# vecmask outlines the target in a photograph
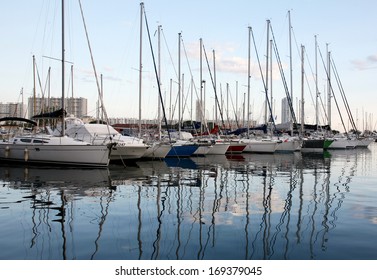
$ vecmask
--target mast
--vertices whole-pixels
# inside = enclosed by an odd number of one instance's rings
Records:
[[[158,75],[159,85],[161,88],[161,34],[160,36],[162,26],[160,24],[158,27]],[[162,127],[161,120],[161,102],[159,96],[158,97],[158,136],[160,141],[161,139],[161,131]]]
[[[48,105],[47,109],[49,113],[50,112],[51,104],[51,100],[50,96],[51,90],[51,67],[49,67],[48,74]]]
[[[328,115],[328,125],[331,130],[331,54],[328,50],[328,44],[326,44],[327,59],[328,57],[327,64],[328,73],[327,88],[328,96],[327,100],[328,104],[327,103]]]
[[[302,66],[301,72],[302,76],[301,74],[301,124],[300,128],[301,132],[301,136],[304,136],[304,123],[305,125],[304,116],[304,78],[305,74],[304,67],[304,53],[305,49],[304,45],[301,45],[301,68]]]
[[[192,122],[193,120],[193,94],[194,84],[194,80],[192,76],[191,79],[191,87],[190,92],[191,90],[191,97],[190,95],[191,101],[191,105],[190,109],[191,107],[190,118]]]
[[[64,26],[64,0],[62,0],[61,4],[62,8],[62,127],[61,136],[64,136],[65,134],[65,94],[64,96],[65,88],[65,42],[64,31],[65,33]]]
[[[215,50],[212,51],[213,57],[213,66],[214,76],[213,74],[214,78],[214,90],[215,94],[217,93],[217,89],[216,72],[216,59]],[[217,125],[218,119],[218,115],[217,106],[216,106],[217,104],[215,104],[215,122]],[[216,103],[216,101],[214,102]]]
[[[249,33],[248,34],[248,74],[247,93],[248,93],[247,100],[247,134],[249,138],[250,122],[250,80],[251,76],[250,71],[250,54],[251,36],[251,32],[252,30],[250,26],[248,28]]]
[[[292,46],[291,41],[292,43],[291,36],[292,38],[291,33],[292,28],[291,21],[290,11],[288,11],[289,23],[289,45],[290,69],[290,92],[291,96],[290,97],[292,105],[292,110],[293,108],[293,72],[292,55]],[[290,126],[291,136],[293,136],[293,127],[292,114],[289,114]]]
[[[178,127],[179,137],[181,137],[181,33],[178,33]]]
[[[103,99],[103,91],[104,93],[103,88],[103,74],[101,74],[100,77],[100,82],[101,86],[100,97],[102,101]],[[105,120],[104,119],[104,115],[103,104],[101,101],[101,107],[100,105],[101,111],[101,121]]]
[[[169,110],[170,126],[171,126],[173,120],[172,111],[172,84],[173,80],[171,78],[170,81],[170,89],[169,94],[170,92],[169,96],[170,94],[169,99]]]
[[[202,55],[203,45],[202,38],[199,39],[200,43],[200,84],[200,99],[199,104],[200,104],[199,108],[200,114],[200,121],[201,123],[200,130],[201,136],[203,133],[203,124],[204,120],[203,115],[203,82],[202,59]]]
[[[138,137],[141,138],[141,127],[142,129],[141,121],[141,117],[142,89],[142,34],[143,18],[144,4],[142,1],[140,4],[140,36],[139,41],[140,39],[139,60],[139,126]]]
[[[23,88],[21,88],[20,95],[22,96],[21,103],[21,117],[25,118],[23,117],[25,117],[24,114],[24,99]]]
[[[238,81],[236,81],[236,106],[235,106],[236,108],[235,112],[236,116],[237,116],[239,112],[238,103]],[[239,129],[238,120],[236,124],[238,127]],[[237,117],[236,118],[237,120]]]
[[[243,115],[243,121],[242,126],[245,127],[245,112],[246,98],[246,92],[244,92],[243,103],[242,113]]]
[[[226,101],[227,99],[226,104],[226,114],[228,122],[228,126],[230,130],[231,128],[231,122],[229,116],[229,83],[226,83]]]
[[[270,40],[270,92],[271,102],[271,106],[272,118],[273,118],[275,114],[274,115],[273,111],[275,108],[275,106],[273,106],[273,100],[272,83],[273,85],[272,76],[272,46],[273,42],[274,41]]]
[[[73,65],[71,65],[71,92],[72,96],[71,101],[71,112],[73,115],[74,111],[74,86],[73,81],[74,77],[73,70]]]
[[[201,112],[202,110],[203,117],[202,121],[204,126],[203,129],[204,131],[207,127],[205,110],[206,106],[206,81],[204,80],[202,81],[203,93],[203,104],[201,105],[202,109]]]
[[[267,38],[266,55],[266,84],[265,88],[266,94],[265,92],[266,97],[265,108],[265,124],[268,124],[269,120],[268,116],[267,115],[267,106],[268,90],[269,72],[269,34],[270,20],[267,20]]]
[[[319,124],[318,107],[318,100],[319,96],[318,85],[318,72],[317,55],[317,47],[318,49],[317,40],[317,35],[315,35],[315,80],[316,96],[315,105],[316,123],[316,128],[318,131]]]
[[[33,55],[33,111],[32,115],[35,115],[36,113],[36,83],[35,79],[36,73],[35,74],[36,70],[35,55]]]

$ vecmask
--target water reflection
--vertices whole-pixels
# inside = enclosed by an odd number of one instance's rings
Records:
[[[235,156],[216,156],[196,157],[182,160],[142,161],[130,166],[110,165],[108,169],[60,169],[37,167],[0,166],[1,195],[0,200],[0,221],[6,229],[0,233],[2,251],[0,259],[198,259],[342,259],[347,257],[336,252],[343,245],[337,237],[342,236],[344,218],[350,214],[349,207],[342,207],[352,192],[352,181],[356,172],[368,173],[370,150],[362,151],[338,151],[322,154],[243,154]]]

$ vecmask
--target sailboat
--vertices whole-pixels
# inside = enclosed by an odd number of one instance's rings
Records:
[[[4,139],[0,144],[0,159],[6,161],[10,161],[28,163],[43,163],[74,166],[89,166],[104,167],[108,166],[111,149],[112,144],[108,145],[93,145],[89,143],[73,139],[65,135],[64,125],[60,136],[56,136],[34,132],[35,133],[24,134],[15,136],[9,139]],[[64,49],[64,0],[62,0],[62,76],[62,107],[60,117],[64,123],[65,116],[64,101],[64,72],[65,68]]]

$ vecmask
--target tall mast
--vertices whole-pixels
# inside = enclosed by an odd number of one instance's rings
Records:
[[[290,56],[289,54],[290,60],[290,92],[291,98],[292,108],[294,107],[293,104],[293,73],[292,54],[292,50],[291,29],[292,31],[291,18],[290,11],[288,11],[289,23],[289,50]],[[289,114],[290,126],[291,135],[293,136],[293,127],[292,114]]]
[[[74,85],[73,81],[74,77],[73,70],[73,65],[71,65],[71,93],[72,97],[71,102],[71,114],[74,114],[74,98],[73,100],[74,96]]]
[[[228,122],[229,129],[231,129],[231,122],[229,116],[229,83],[226,83],[226,101],[227,99],[226,104],[226,112],[227,112],[226,114]]]
[[[192,122],[193,120],[193,98],[194,80],[192,76],[191,78],[191,107],[190,118]]]
[[[248,28],[249,33],[248,38],[248,79],[247,90],[248,94],[247,99],[247,134],[249,137],[250,119],[250,80],[251,76],[250,71],[250,52],[251,36],[251,32],[252,30],[250,26]]]
[[[202,58],[203,45],[202,38],[200,38],[200,74],[199,72],[200,78],[200,94],[199,107],[200,123],[201,121],[200,131],[201,135],[203,132],[203,126],[204,122],[203,113],[203,83]]]
[[[319,96],[318,85],[318,72],[317,55],[317,47],[318,49],[317,40],[317,35],[315,35],[315,80],[316,96],[315,105],[316,123],[316,127],[318,131],[319,122],[318,109],[318,100]]]
[[[328,77],[327,86],[328,96],[327,100],[328,104],[327,103],[328,115],[328,123],[330,130],[331,128],[331,54],[329,50],[328,52],[328,44],[326,45],[327,59],[327,67]]]
[[[50,112],[51,106],[51,100],[50,96],[51,90],[51,67],[49,67],[48,74],[48,103],[47,108],[48,112]]]
[[[235,105],[236,109],[235,114],[239,115],[237,114],[239,114],[238,101],[238,81],[236,81],[236,107]],[[238,127],[238,122],[236,124]],[[236,118],[236,120],[238,119],[240,118]]]
[[[170,81],[170,87],[169,96],[170,94],[169,99],[169,112],[170,124],[172,124],[173,118],[172,113],[173,115],[172,110],[172,84],[173,80],[171,78]]]
[[[206,82],[204,79],[202,83],[203,89],[203,102],[202,106],[203,118],[203,125],[204,125],[203,129],[204,131],[207,127],[207,123],[206,122],[207,118],[205,113],[206,103]]]
[[[270,24],[270,20],[267,20],[267,38],[266,55],[266,83],[265,88],[266,94],[265,92],[266,97],[265,106],[265,123],[266,125],[269,121],[269,117],[267,115],[267,106],[268,90],[269,72],[269,34]]]
[[[23,88],[21,88],[21,92],[20,93],[22,97],[21,102],[21,108],[20,112],[21,112],[20,116],[24,118],[25,118],[24,113],[24,99]]]
[[[36,113],[36,72],[35,74],[36,70],[35,55],[33,55],[33,111],[31,115],[35,115]]]
[[[139,139],[141,136],[141,116],[142,90],[142,34],[143,18],[144,4],[142,1],[140,4],[140,40],[139,59],[139,129],[138,133]]]
[[[305,126],[304,113],[304,77],[305,73],[304,68],[304,54],[305,48],[302,44],[301,46],[301,60],[302,64],[301,75],[301,127],[300,125],[301,131],[301,136],[304,136],[304,124]]]
[[[65,17],[64,10],[64,0],[62,0],[61,4],[62,8],[62,127],[61,136],[64,136],[65,134],[65,109],[65,94],[64,96],[65,88],[65,42],[64,31],[65,33],[64,26],[64,15]]]
[[[160,36],[162,26],[160,24],[158,27],[158,75],[159,85],[161,89],[161,34]],[[158,98],[158,125],[159,129],[158,130],[158,136],[160,141],[161,139],[161,128],[162,130],[161,124],[162,120],[161,119],[161,101],[159,96]]]
[[[273,100],[272,83],[273,85],[272,76],[272,47],[273,42],[274,41],[270,40],[270,88],[271,104],[271,111],[273,115],[272,116],[273,118],[275,114],[273,112],[275,111],[273,111],[275,107],[274,105],[273,107]]]
[[[214,88],[215,94],[217,93],[217,89],[216,72],[216,59],[215,50],[213,50],[213,66],[214,76],[213,74],[214,80]],[[218,119],[217,103],[216,105],[215,103],[215,123],[217,123]],[[215,98],[215,102],[216,104],[216,100]]]
[[[179,137],[181,137],[181,33],[178,33],[178,125]]]
[[[103,89],[103,74],[101,74],[100,76],[100,80],[101,88],[100,86],[101,91],[100,89],[101,107],[100,105],[101,111],[101,116],[100,114],[101,119],[101,123],[103,122],[104,118],[104,111],[103,102],[102,104],[104,90]]]

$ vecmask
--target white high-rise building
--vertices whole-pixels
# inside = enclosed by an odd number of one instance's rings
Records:
[[[282,99],[281,116],[281,123],[288,123],[290,120],[291,119],[289,105],[287,97],[286,97]]]
[[[196,104],[196,114],[195,118],[197,122],[202,122],[203,120],[202,104],[199,99],[198,101],[197,99]]]
[[[1,103],[0,101],[0,118],[7,117],[25,117],[24,115],[26,111],[26,106],[21,103]]]

